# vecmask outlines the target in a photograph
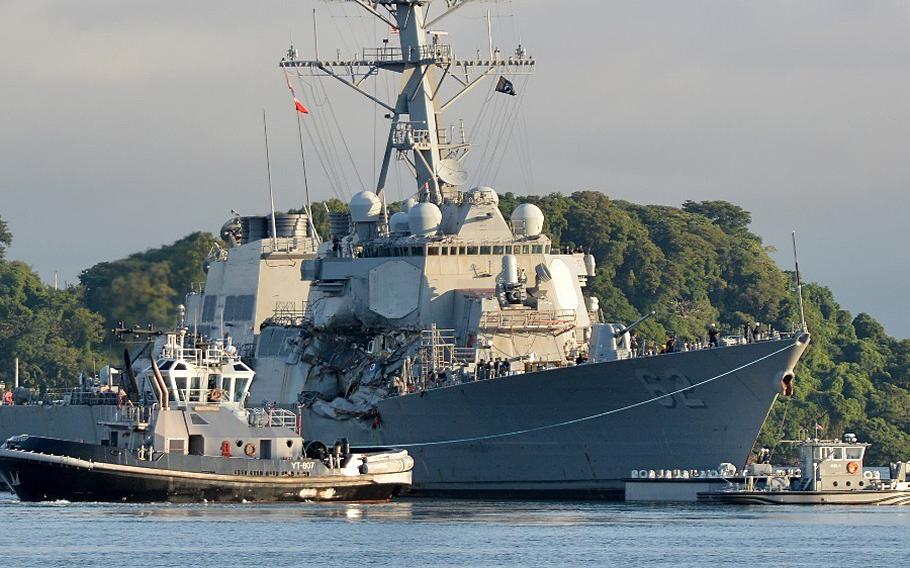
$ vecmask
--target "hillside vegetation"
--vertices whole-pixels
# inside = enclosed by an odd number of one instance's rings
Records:
[[[682,340],[704,338],[709,325],[716,322],[724,333],[739,334],[743,325],[758,322],[788,332],[799,324],[793,275],[778,268],[759,237],[749,231],[750,213],[723,201],[686,202],[680,208],[615,201],[600,192],[521,197],[506,193],[500,197],[500,208],[507,217],[519,202],[535,202],[546,214],[545,231],[557,246],[583,247],[596,256],[598,271],[588,290],[598,298],[606,320],[629,322],[654,309],[658,315],[642,327],[643,338],[657,345],[673,333]],[[33,385],[52,386],[74,381],[80,371],[89,371],[102,337],[102,328],[118,321],[173,326],[175,307],[193,283],[203,281],[202,262],[216,239],[208,233],[193,233],[174,244],[94,266],[82,272],[80,287],[57,292],[44,285],[26,265],[1,259],[11,237],[0,223],[0,378],[9,381],[14,354],[28,361],[24,374]],[[804,436],[820,424],[830,437],[854,430],[861,438],[874,444],[869,460],[882,463],[910,457],[910,341],[890,338],[879,323],[867,314],[852,315],[840,307],[829,289],[816,283],[804,287],[807,323],[814,339],[797,370],[794,398],[780,399],[763,430],[758,444],[775,449],[776,460],[791,457],[793,448],[777,440]],[[326,208],[340,210],[342,202],[314,204],[316,227],[326,231]],[[53,346],[46,354],[42,345]]]

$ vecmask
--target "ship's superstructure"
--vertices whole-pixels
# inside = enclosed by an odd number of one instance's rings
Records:
[[[251,354],[261,326],[266,319],[277,317],[282,321],[297,322],[301,320],[310,283],[300,279],[300,265],[303,259],[315,257],[320,241],[308,214],[277,214],[271,224],[271,216],[234,216],[223,225],[219,235],[228,247],[214,246],[205,262],[206,280],[204,286],[190,292],[186,298],[186,312],[184,324],[195,334],[221,339],[226,337],[245,355]]]

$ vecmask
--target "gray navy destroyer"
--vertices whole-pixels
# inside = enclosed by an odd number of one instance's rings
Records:
[[[414,492],[601,497],[622,497],[622,480],[631,468],[654,468],[677,464],[706,468],[728,460],[744,464],[777,395],[791,393],[794,368],[810,341],[806,329],[745,344],[649,356],[633,346],[629,325],[603,322],[597,299],[585,292],[597,269],[592,255],[558,249],[543,233],[544,214],[533,204],[520,204],[507,221],[499,210],[497,192],[489,187],[468,187],[465,160],[471,149],[464,126],[446,124],[444,113],[486,79],[503,96],[514,95],[512,76],[533,73],[535,62],[520,45],[511,56],[491,48],[485,57],[460,58],[436,26],[468,1],[351,0],[393,28],[401,45],[365,49],[355,58],[301,60],[292,47],[280,66],[294,81],[339,81],[386,110],[390,125],[376,188],[353,195],[347,212],[331,214],[331,235],[321,240],[307,214],[232,219],[221,232],[231,246],[210,255],[205,290],[187,298],[187,324],[214,337],[228,333],[256,370],[250,400],[272,402],[299,413],[302,431],[311,439],[348,439],[353,446],[405,448],[414,459]],[[390,216],[384,192],[392,160],[405,164],[414,176],[416,195]],[[382,101],[362,85],[366,79],[384,71],[400,75],[400,90],[392,101]],[[17,419],[0,412],[0,434],[13,435],[47,427],[34,408]],[[90,408],[69,411],[90,437],[96,421]]]

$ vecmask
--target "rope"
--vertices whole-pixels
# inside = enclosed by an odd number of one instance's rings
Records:
[[[751,366],[775,356],[793,348],[789,345],[776,351],[713,377],[680,389],[658,396],[622,407],[582,417],[551,424],[495,434],[429,442],[422,442],[406,444],[385,444],[393,447],[406,448],[466,443],[509,437],[567,426],[589,421],[634,409],[709,383],[738,372]]]

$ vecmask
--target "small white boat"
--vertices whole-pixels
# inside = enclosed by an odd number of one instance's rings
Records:
[[[788,484],[777,482],[758,476],[745,476],[743,484],[734,484],[722,490],[701,492],[697,495],[698,501],[736,504],[851,505],[901,505],[910,504],[910,486],[907,475],[907,462],[899,462],[890,466],[891,479],[882,479],[879,472],[864,468],[863,462],[868,443],[858,443],[855,434],[845,434],[843,440],[808,440],[800,443],[800,475]]]

